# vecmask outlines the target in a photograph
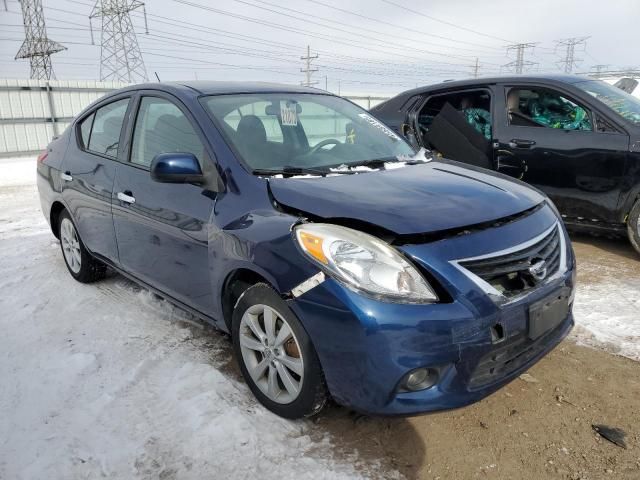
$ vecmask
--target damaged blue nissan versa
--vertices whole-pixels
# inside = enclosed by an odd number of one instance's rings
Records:
[[[451,161],[432,159],[427,151],[418,152],[369,113],[345,99],[314,89],[271,84],[195,82],[139,85],[112,92],[85,109],[37,159],[38,184],[43,212],[59,242],[69,273],[81,283],[101,279],[109,266],[231,335],[236,357],[249,388],[266,408],[286,418],[297,418],[319,412],[328,398],[363,413],[387,415],[405,415],[464,406],[489,395],[535,363],[559,343],[571,330],[576,266],[571,245],[555,207],[541,192],[500,174]]]

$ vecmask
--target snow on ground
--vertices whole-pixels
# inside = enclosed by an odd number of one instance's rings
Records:
[[[578,259],[578,287],[575,300],[574,313],[577,325],[572,335],[582,344],[604,347],[609,351],[640,361],[640,259],[625,239],[604,244],[594,239],[583,240],[580,236],[574,243]]]
[[[577,327],[572,334],[580,344],[605,347],[609,351],[640,361],[640,273],[638,278],[587,285],[580,284],[577,292],[574,310]]]
[[[397,476],[396,472],[379,472],[379,466],[359,460],[356,452],[338,453],[334,440],[310,421],[287,421],[268,412],[257,403],[231,363],[230,342],[223,336],[198,324],[187,314],[115,274],[103,282],[87,286],[74,281],[67,272],[58,246],[42,215],[31,173],[35,167],[34,159],[19,165],[21,172],[6,172],[15,162],[0,162],[0,386],[0,479],[81,478],[203,479],[230,478],[324,479]]]
[[[36,180],[36,163],[35,158],[27,157],[25,158],[0,158],[0,187],[19,185],[28,185],[35,184]]]

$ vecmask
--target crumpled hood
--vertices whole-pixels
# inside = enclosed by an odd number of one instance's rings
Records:
[[[423,165],[412,165],[392,170],[375,171],[353,175],[344,175],[316,178],[271,178],[269,184],[274,198],[283,205],[324,219],[339,218],[350,218],[376,225],[400,235],[426,233],[462,227],[494,220],[522,212],[540,203],[544,198],[540,193],[528,187],[483,170],[466,168],[455,164],[434,161]]]

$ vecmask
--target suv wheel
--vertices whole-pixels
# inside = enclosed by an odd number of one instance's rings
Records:
[[[629,239],[632,245],[636,251],[640,254],[640,199],[638,199],[635,204],[631,210],[627,219],[627,230]]]
[[[242,294],[233,312],[232,333],[235,354],[246,382],[257,399],[268,409],[280,416],[294,419],[319,413],[326,401],[327,395],[321,367],[314,348],[309,338],[299,321],[280,296],[266,284],[257,284],[250,287]]]
[[[104,278],[106,271],[106,266],[101,262],[91,256],[84,246],[75,226],[70,216],[67,211],[63,211],[59,218],[59,233],[61,248],[66,266],[73,278],[82,283],[89,283]]]

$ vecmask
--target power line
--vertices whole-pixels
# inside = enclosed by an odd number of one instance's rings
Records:
[[[263,0],[255,0],[251,1],[243,0],[232,0],[232,1],[264,10],[301,21],[318,25],[324,28],[327,28],[370,40],[378,41],[381,35],[386,35],[386,32],[382,32],[377,30],[368,29],[360,25],[356,26],[346,23],[313,15],[309,13],[294,9],[277,5]],[[398,44],[400,46],[411,48],[416,51],[423,52],[434,55],[451,56],[461,58],[468,58],[468,57],[452,55],[449,53],[438,52],[416,48],[415,44],[415,40],[407,39],[414,42],[414,45]],[[256,4],[256,2],[283,10],[296,13],[303,16],[299,17],[277,11],[270,8],[264,7]],[[322,24],[310,19],[320,19],[324,21],[348,27],[348,30],[343,29]],[[366,31],[374,33],[377,37],[373,37],[360,33],[355,33],[356,29],[358,31]],[[452,47],[450,46],[445,48],[464,50],[470,50],[460,47]]]
[[[51,55],[66,49],[63,45],[51,40],[47,36],[45,22],[41,0],[21,0],[20,3],[22,11],[25,39],[14,59],[30,59],[30,79],[49,80],[55,77],[51,61]],[[5,10],[8,10],[7,6],[5,1]]]
[[[380,50],[380,47],[389,48],[387,44],[380,42],[374,45],[379,48],[373,48],[371,43],[365,46],[353,39],[315,32],[289,25],[281,24],[222,10],[206,5],[196,3],[186,0],[174,0],[174,2],[209,11],[223,15],[266,26],[282,31],[282,30],[300,34],[310,37],[359,48],[409,58],[417,58],[402,54],[396,51]],[[430,55],[443,56],[449,58],[459,58],[465,60],[469,57],[415,48],[415,45],[400,45],[412,51],[421,52]],[[274,12],[287,17],[297,20],[301,20],[310,23],[318,23],[307,19],[286,14],[279,12]],[[349,34],[369,39],[373,37],[371,37],[351,32]],[[344,30],[319,24],[325,28],[329,28],[333,30],[344,31]],[[257,7],[267,10],[273,11],[264,7]],[[234,0],[245,3],[244,0]],[[419,61],[425,61],[422,57]],[[373,38],[374,42],[379,39]]]
[[[478,35],[490,38],[504,42],[513,42],[510,40],[504,39],[496,36],[477,31],[457,24],[452,22],[445,21],[423,13],[409,8],[405,6],[394,2],[389,0],[380,0],[383,2],[397,7],[402,9],[402,10],[410,12],[433,21],[447,25],[451,27],[466,31]]]
[[[475,42],[469,42],[449,37],[443,36],[414,29],[406,26],[385,21],[368,16],[349,10],[331,5],[318,0],[305,0],[305,1],[331,9],[340,12],[384,25],[400,29],[405,32],[412,32],[428,38],[431,45],[470,51],[477,51],[477,48],[482,48],[493,50],[498,50],[500,48],[486,45],[479,45]],[[455,43],[471,45],[476,48],[472,50],[467,48],[455,47],[433,43],[433,38],[436,38]],[[353,28],[353,25],[313,15],[314,18],[321,18],[324,20],[343,25]],[[357,25],[357,29],[371,32],[380,35],[382,32],[366,28],[361,25]],[[288,8],[280,7],[279,8],[309,15],[308,12],[302,12]],[[253,0],[265,4],[275,6],[275,4],[267,2],[263,0]],[[407,37],[404,39],[415,42],[416,40]]]
[[[102,18],[100,81],[117,81],[130,83],[143,81],[147,81],[148,77],[130,16],[130,12],[138,8],[144,8],[144,3],[137,0],[97,0],[95,5],[89,17],[91,25],[91,18]]]

